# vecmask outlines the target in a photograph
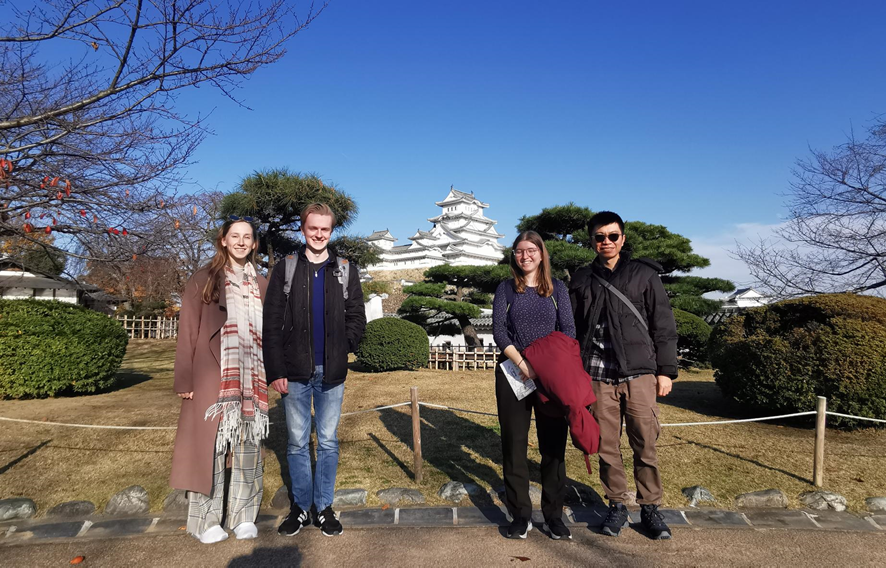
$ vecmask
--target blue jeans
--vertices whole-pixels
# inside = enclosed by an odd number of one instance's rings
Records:
[[[344,383],[333,385],[323,384],[324,370],[320,364],[307,382],[290,381],[288,385],[289,392],[282,397],[288,432],[287,458],[291,479],[291,501],[306,512],[314,504],[318,512],[332,505],[339,454],[337,430],[341,414],[344,389]],[[317,443],[316,473],[312,476],[310,449],[311,417],[312,398],[315,417]]]

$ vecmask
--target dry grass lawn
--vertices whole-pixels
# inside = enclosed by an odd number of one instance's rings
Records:
[[[35,499],[41,512],[60,502],[78,499],[92,500],[101,509],[114,492],[133,484],[145,486],[151,497],[152,510],[159,510],[168,490],[173,431],[123,431],[70,428],[3,421],[0,430],[0,498],[26,496]],[[370,505],[378,505],[376,490],[397,486],[420,488],[430,504],[442,504],[435,492],[448,480],[471,481],[487,487],[502,486],[497,418],[422,407],[424,483],[414,484],[410,415],[404,407],[342,418],[340,429],[341,455],[337,488],[367,488]],[[811,488],[813,433],[810,421],[791,420],[781,424],[761,423],[698,427],[664,427],[659,443],[666,507],[686,506],[680,488],[698,484],[709,488],[718,499],[717,506],[730,508],[735,494],[756,490],[781,487],[791,498],[792,506],[799,506],[796,495]],[[179,403],[171,390],[175,342],[132,341],[121,371],[121,384],[111,392],[79,397],[18,401],[0,401],[0,416],[44,421],[115,425],[175,426]],[[421,401],[495,413],[492,371],[423,371],[373,374],[353,371],[348,379],[343,410],[347,412],[407,401],[410,386],[418,386]],[[862,510],[865,496],[886,495],[886,429],[853,432],[827,431],[825,488],[846,496],[852,510]],[[710,371],[686,372],[675,385],[673,394],[661,402],[663,424],[747,416],[721,396]],[[271,393],[272,435],[267,444],[265,467],[265,502],[282,486],[281,463],[285,466],[285,428],[278,395]],[[587,474],[579,451],[568,450],[568,474],[573,481],[601,492],[598,478]],[[539,457],[536,447],[530,447],[532,475],[537,480]],[[624,456],[630,469],[630,451]]]

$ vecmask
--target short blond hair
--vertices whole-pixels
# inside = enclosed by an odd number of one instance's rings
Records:
[[[336,216],[332,209],[326,203],[311,203],[303,209],[300,215],[300,219],[302,226],[310,214],[316,214],[328,216],[332,217],[332,226],[335,227],[336,223]]]

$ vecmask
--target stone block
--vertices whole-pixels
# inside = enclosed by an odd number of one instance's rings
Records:
[[[709,490],[701,486],[695,486],[684,488],[681,491],[684,496],[689,502],[689,507],[697,507],[700,502],[716,502],[715,498]]]
[[[870,497],[865,499],[865,506],[869,512],[886,512],[886,497]]]
[[[351,489],[341,489],[334,492],[333,508],[354,507],[365,506],[367,498],[367,490],[359,488],[355,488]]]
[[[142,487],[137,485],[133,485],[124,489],[113,495],[105,507],[104,513],[108,515],[119,516],[126,516],[143,514],[149,512],[149,499],[147,491]]]
[[[390,489],[379,490],[376,494],[382,502],[391,505],[396,505],[402,503],[411,503],[420,504],[425,502],[425,498],[418,490],[406,488],[388,488]]]
[[[16,519],[27,519],[32,517],[36,514],[37,508],[35,502],[28,498],[9,498],[7,499],[0,499],[0,521],[4,521]]]
[[[738,508],[787,508],[788,504],[788,498],[780,489],[769,489],[765,490],[747,493],[739,495],[735,498],[735,503]]]
[[[289,510],[291,506],[291,502],[288,488],[284,485],[275,492],[270,504],[271,508],[283,510]]]
[[[164,500],[163,505],[163,512],[166,514],[174,514],[176,515],[183,514],[187,515],[189,507],[189,500],[186,491],[177,489],[169,493]]]
[[[76,518],[88,516],[94,514],[96,510],[95,504],[89,501],[84,501],[71,501],[58,504],[51,508],[47,513],[47,517],[59,517]]]
[[[398,524],[404,526],[415,526],[430,527],[453,526],[453,512],[452,508],[414,508],[412,509],[400,509]]]
[[[847,504],[845,497],[835,493],[818,490],[804,492],[799,495],[800,502],[812,509],[820,511],[826,510],[845,511]]]

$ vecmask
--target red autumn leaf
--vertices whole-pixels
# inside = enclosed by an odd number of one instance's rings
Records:
[[[174,225],[175,229],[179,229],[180,227],[180,222],[179,220],[175,220]]]
[[[31,233],[33,229],[33,228],[30,224],[26,224],[23,226],[23,230],[27,233]]]
[[[58,193],[57,191],[57,199],[61,200],[63,198],[63,194],[60,190]]]
[[[132,256],[132,260],[136,260],[137,258],[137,254],[133,254]]]
[[[70,561],[70,564],[78,564],[82,563],[85,559],[85,557],[81,555],[74,558]]]
[[[53,187],[57,186],[59,179],[59,177],[54,177],[56,178],[53,178],[50,184],[51,187]]]
[[[52,224],[53,226],[57,225],[57,220],[54,218],[52,218]]]
[[[124,228],[122,232],[123,237],[124,236],[128,235],[128,233],[126,229]]]
[[[45,231],[46,234],[50,234],[52,230],[50,226],[46,226],[44,231]]]
[[[43,181],[44,183],[50,180],[49,176],[45,176],[43,179]]]
[[[26,213],[25,211],[25,219],[29,219],[31,218],[31,214],[28,210]]]
[[[386,510],[390,508],[390,504],[384,504],[381,508],[382,510]]]
[[[99,222],[98,221],[97,215],[93,215],[93,222],[95,223]]]
[[[86,212],[84,209],[81,209],[80,212],[81,216],[83,216],[85,217],[87,213]]]
[[[196,216],[198,212],[198,210],[197,206],[193,206],[193,215]]]
[[[41,189],[45,189],[45,183],[41,183],[40,186]]]
[[[117,228],[113,229],[114,236],[115,235],[120,235],[120,233],[119,229],[115,229]]]

